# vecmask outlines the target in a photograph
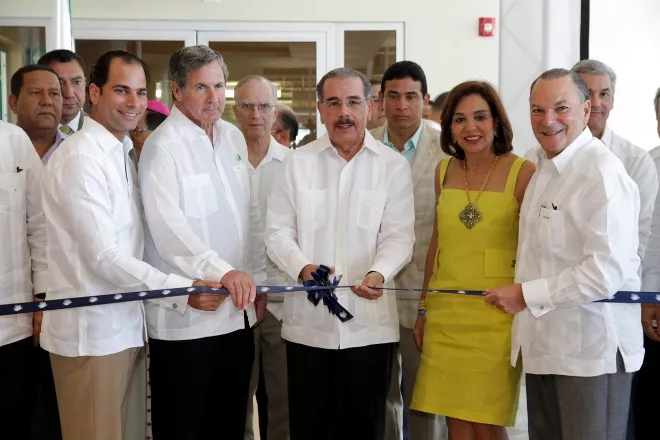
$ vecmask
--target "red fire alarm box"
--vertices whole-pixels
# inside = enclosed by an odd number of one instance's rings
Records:
[[[495,24],[495,17],[480,17],[479,20],[479,36],[486,37],[490,37],[494,36]]]

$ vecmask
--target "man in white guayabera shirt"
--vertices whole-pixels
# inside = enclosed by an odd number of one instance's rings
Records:
[[[91,118],[86,118],[83,128],[63,142],[43,172],[42,199],[47,228],[49,272],[48,300],[126,292],[183,287],[203,284],[175,274],[168,275],[143,262],[144,238],[133,147],[127,132],[135,128],[147,105],[148,70],[140,59],[125,51],[111,51],[101,56],[92,69],[90,81]],[[144,314],[141,301],[45,312],[40,339],[42,348],[50,352],[63,436],[65,440],[122,440],[127,417],[125,403],[138,349],[144,345]],[[165,304],[176,303],[177,299],[162,299]],[[204,282],[216,288],[220,284]]]
[[[410,166],[402,155],[374,139],[365,128],[373,107],[369,79],[353,69],[339,68],[325,74],[317,86],[317,107],[328,133],[317,140],[296,150],[285,162],[282,176],[276,183],[268,203],[266,241],[269,257],[293,279],[310,280],[319,263],[334,267],[335,273],[343,276],[342,283],[358,287],[336,290],[338,302],[353,315],[353,319],[343,322],[321,302],[315,307],[304,292],[285,295],[282,336],[287,342],[287,358],[291,440],[330,439],[383,440],[386,399],[395,344],[400,338],[395,294],[375,288],[387,285],[410,260],[414,241],[414,201]]]
[[[280,177],[283,170],[283,162],[292,150],[276,141],[271,132],[277,113],[277,89],[269,80],[259,76],[249,76],[240,80],[234,88],[234,114],[245,137],[248,151],[248,168],[251,182],[252,196],[259,206],[259,225],[253,230],[252,239],[265,248],[264,238],[267,206],[267,200],[276,179]],[[268,403],[267,411],[268,415],[267,437],[272,440],[287,440],[289,435],[287,388],[286,348],[281,336],[282,322],[283,294],[269,295],[263,322],[255,330],[255,356],[247,412],[245,440],[254,440],[253,397],[257,389],[260,368],[262,368]],[[265,261],[267,278],[265,284],[270,285],[290,285],[295,282],[269,259]]]
[[[592,106],[588,126],[593,135],[604,143],[622,162],[629,175],[638,186],[640,198],[640,212],[638,225],[639,239],[639,245],[638,252],[642,261],[642,266],[651,231],[650,231],[656,195],[658,191],[658,178],[654,163],[647,150],[635,145],[615,133],[607,124],[611,111],[614,107],[614,101],[616,85],[616,74],[609,66],[598,60],[589,59],[578,62],[571,70],[579,74],[588,86]]]
[[[48,282],[46,251],[46,230],[40,196],[40,180],[43,167],[28,136],[18,127],[0,120],[0,304],[32,301],[33,294],[45,294]],[[32,383],[33,327],[31,314],[0,317],[0,420],[3,438],[24,439],[29,432],[33,405],[33,395],[30,391]]]
[[[657,325],[660,321],[660,304],[643,304],[642,309],[642,322],[645,334],[644,341],[645,352],[644,363],[636,376],[633,397],[634,432],[637,440],[656,439],[658,428],[657,418],[660,413],[660,401],[657,397],[660,393],[660,330]],[[655,202],[651,227],[651,234],[643,262],[642,291],[660,291],[660,194],[657,194]],[[653,103],[657,122],[657,132],[660,137],[660,87],[655,94]],[[658,173],[660,173],[660,145],[649,151]]]
[[[536,171],[527,189],[521,209],[520,230],[515,279],[516,283],[487,291],[486,302],[515,315],[512,334],[512,364],[519,362],[520,353],[526,377],[530,440],[625,440],[633,373],[639,369],[644,355],[639,304],[599,303],[595,301],[610,298],[618,291],[639,291],[638,218],[640,209],[639,190],[621,162],[586,126],[591,108],[588,87],[577,73],[562,69],[551,69],[533,82],[530,94],[530,106],[532,127],[541,146],[528,156],[536,164]]]
[[[220,119],[224,109],[227,68],[221,56],[206,46],[192,46],[180,49],[170,56],[169,71],[175,103],[170,115],[147,139],[140,156],[139,179],[149,237],[146,244],[146,260],[158,268],[191,278],[201,278],[221,282],[231,293],[232,299],[214,296],[197,300],[194,296],[171,304],[148,300],[146,308],[151,364],[152,417],[154,438],[167,440],[220,438],[230,440],[243,440],[249,386],[254,352],[252,325],[256,323],[255,306],[255,283],[247,271],[254,273],[257,280],[264,280],[265,246],[251,240],[252,229],[259,216],[257,203],[250,203],[250,187],[245,139],[235,126]]]

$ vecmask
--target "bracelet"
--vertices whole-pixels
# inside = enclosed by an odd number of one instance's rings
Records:
[[[424,309],[419,308],[421,309],[418,309],[418,316],[426,316],[426,311],[425,307]]]

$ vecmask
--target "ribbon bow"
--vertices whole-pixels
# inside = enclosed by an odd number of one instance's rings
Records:
[[[333,281],[329,280],[330,268],[324,265],[320,265],[317,270],[312,273],[313,280],[306,281],[302,282],[305,287],[329,286],[329,289],[307,290],[307,297],[316,307],[322,298],[323,303],[328,309],[330,313],[338,317],[341,322],[346,322],[353,318],[353,315],[340,304],[337,297],[334,292],[334,288],[339,284],[341,277],[334,277]]]

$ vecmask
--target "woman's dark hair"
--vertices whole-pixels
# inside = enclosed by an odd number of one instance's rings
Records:
[[[163,122],[164,122],[167,116],[159,112],[154,111],[150,109],[147,109],[146,120],[147,130],[153,131]]]
[[[493,147],[495,155],[500,155],[512,151],[513,147],[512,145],[513,133],[509,119],[500,99],[498,94],[492,85],[486,82],[480,81],[467,81],[458,85],[451,90],[444,103],[441,122],[441,149],[447,154],[461,160],[465,159],[465,154],[463,149],[455,142],[454,144],[451,129],[454,115],[457,105],[466,97],[472,95],[477,95],[483,98],[488,104],[490,112],[494,122],[495,136],[493,143]]]

